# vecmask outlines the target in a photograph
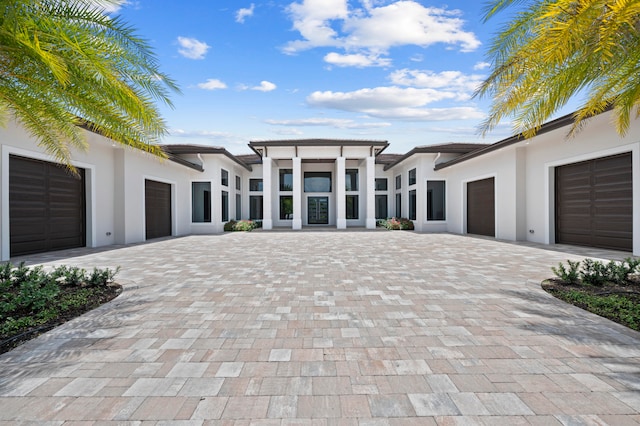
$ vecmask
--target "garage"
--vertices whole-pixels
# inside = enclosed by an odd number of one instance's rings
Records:
[[[86,246],[86,212],[85,189],[85,169],[78,169],[78,176],[74,176],[65,168],[59,164],[11,155],[9,159],[9,198],[10,256],[15,256],[81,247]]]
[[[467,233],[495,237],[495,192],[494,177],[467,183]]]
[[[146,179],[145,182],[145,227],[146,231],[145,236],[146,240],[163,237],[172,236],[171,196],[171,185],[166,183]]]
[[[632,235],[633,198],[632,183],[632,153],[625,153],[571,164],[555,168],[555,229],[556,243],[585,246],[626,251],[632,251],[633,246]]]

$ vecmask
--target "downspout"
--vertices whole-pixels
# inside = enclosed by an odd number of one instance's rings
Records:
[[[441,152],[438,152],[433,162],[434,166],[434,170],[437,162],[437,161],[441,156]]]
[[[201,161],[201,165],[204,172],[204,161],[200,153],[197,153],[197,158]]]

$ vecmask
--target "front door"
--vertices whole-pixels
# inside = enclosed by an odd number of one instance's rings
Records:
[[[328,197],[315,197],[308,197],[308,224],[312,225],[315,224],[329,224],[329,214]]]

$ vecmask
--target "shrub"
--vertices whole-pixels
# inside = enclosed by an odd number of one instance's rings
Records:
[[[259,227],[263,224],[257,222],[253,220],[244,220],[236,221],[232,220],[224,224],[224,232],[239,231],[250,231]]]
[[[377,226],[384,227],[390,230],[414,230],[414,225],[412,221],[406,218],[397,218],[393,217],[388,219],[379,219],[377,222]]]
[[[223,228],[225,232],[235,231],[235,226],[236,222],[237,221],[231,220],[225,223]]]
[[[585,259],[581,262],[567,260],[568,267],[561,263],[556,267],[551,268],[555,275],[561,280],[566,283],[582,283],[596,286],[600,286],[608,282],[618,284],[624,284],[629,282],[630,275],[637,273],[640,265],[640,260],[631,258],[627,258],[621,262],[611,261],[606,264],[600,261],[591,259]]]
[[[555,275],[561,280],[566,283],[576,283],[579,278],[579,273],[580,261],[575,261],[567,260],[568,266],[566,269],[563,263],[558,263],[558,267],[553,267],[551,268]]]

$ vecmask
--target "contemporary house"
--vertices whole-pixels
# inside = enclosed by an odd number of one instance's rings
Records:
[[[340,229],[376,227],[376,219],[394,216],[412,218],[417,232],[443,232],[484,235],[504,240],[570,244],[614,249],[640,254],[640,120],[634,121],[624,138],[616,134],[609,112],[593,117],[574,139],[565,137],[573,120],[571,114],[545,124],[536,137],[526,140],[518,134],[492,144],[470,144],[458,143],[419,146],[404,154],[389,154],[389,142],[372,140],[326,140],[322,139],[250,141],[251,154],[235,155],[220,147],[188,145],[165,145],[169,159],[161,160],[138,150],[125,148],[99,135],[88,132],[89,151],[75,153],[73,160],[80,176],[72,176],[37,145],[24,129],[15,123],[0,131],[1,156],[0,167],[0,258],[74,247],[93,247],[140,242],[160,237],[222,232],[226,221],[241,219],[262,220],[263,229],[329,227]]]

